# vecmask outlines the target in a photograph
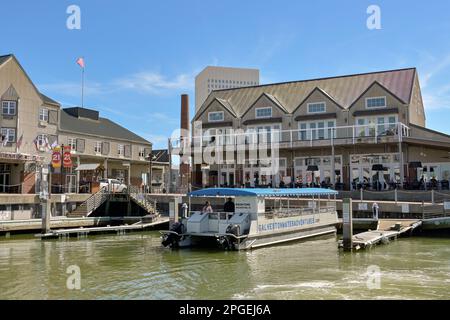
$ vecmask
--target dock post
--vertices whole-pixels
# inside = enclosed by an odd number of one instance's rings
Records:
[[[41,215],[42,225],[41,230],[42,234],[49,233],[50,229],[51,209],[51,200],[50,196],[51,186],[51,181],[50,179],[51,175],[51,171],[49,170],[49,166],[43,165],[42,164],[40,172],[40,190],[39,197],[41,208]]]
[[[344,198],[342,201],[343,223],[343,245],[344,251],[352,251],[353,247],[352,239],[353,235],[352,218],[352,199],[350,198]]]
[[[173,224],[179,220],[179,213],[178,215],[179,209],[178,211],[179,204],[181,201],[180,197],[174,197],[172,201],[169,202],[169,227],[171,228]]]

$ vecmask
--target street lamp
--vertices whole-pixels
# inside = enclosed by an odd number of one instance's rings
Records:
[[[157,160],[156,159],[156,156],[152,154],[149,154],[147,158],[149,161],[149,182],[148,180],[149,188],[149,192],[151,195],[152,191],[152,167],[153,161]]]

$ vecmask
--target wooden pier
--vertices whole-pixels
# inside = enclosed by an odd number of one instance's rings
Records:
[[[410,234],[418,227],[422,224],[422,220],[405,220],[383,219],[378,220],[378,225],[377,230],[372,231],[370,230],[359,234],[353,235],[352,239],[353,249],[356,250],[368,248],[381,243],[386,244],[393,240],[395,240],[399,237],[403,235]],[[339,241],[339,247],[343,247],[343,241]]]
[[[84,237],[90,234],[115,233],[119,234],[123,234],[129,231],[143,231],[147,229],[152,228],[159,225],[164,224],[169,222],[169,217],[160,217],[155,221],[150,222],[146,223],[144,222],[140,222],[133,224],[129,225],[111,226],[97,227],[85,228],[81,227],[79,228],[65,229],[53,230],[48,233],[42,234],[36,234],[36,237],[43,239],[62,238],[74,236],[80,237]]]

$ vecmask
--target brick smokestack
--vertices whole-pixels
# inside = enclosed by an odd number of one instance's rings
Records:
[[[181,104],[180,129],[182,129],[181,136],[180,136],[182,148],[189,148],[189,144],[190,136],[189,132],[190,128],[189,109],[189,96],[186,94],[181,94]],[[188,188],[190,181],[190,169],[189,158],[185,157],[180,160],[180,164],[181,188]],[[185,154],[187,150],[182,153]]]

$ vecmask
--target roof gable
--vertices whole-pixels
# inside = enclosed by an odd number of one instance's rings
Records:
[[[333,99],[337,104],[346,109],[371,85],[376,81],[386,88],[394,95],[402,101],[410,101],[411,89],[416,70],[415,68],[383,71],[361,74],[298,81],[279,83],[264,85],[212,91],[199,111],[217,98],[227,100],[236,114],[240,115],[245,113],[259,96],[265,93],[276,97],[278,101],[283,101],[283,107],[291,114],[307,96],[317,87],[318,87]]]
[[[206,107],[204,107],[202,111],[198,112],[193,121],[195,121],[202,116],[213,103],[217,101],[229,114],[235,118],[237,117],[236,113],[234,112],[233,108],[229,102],[227,100],[218,98],[214,98]]]
[[[387,88],[377,81],[374,81],[371,85],[358,96],[349,107],[348,109],[352,108],[367,92],[375,86],[379,86],[384,90],[391,95],[401,103],[403,104],[407,104],[408,103],[402,100],[402,99],[392,92]]]
[[[22,72],[35,91],[36,93],[42,101],[42,103],[46,103],[54,105],[59,107],[60,105],[59,103],[40,93],[40,92],[37,88],[20,63],[15,56],[11,54],[12,55],[0,56],[0,67],[4,64],[11,59],[11,60],[15,62],[18,67]]]
[[[339,108],[344,109],[334,98],[322,89],[319,87],[315,87],[301,102],[295,109],[292,113],[295,113],[313,94],[317,91],[325,97],[337,105]]]
[[[284,113],[289,113],[284,106],[280,103],[278,99],[272,95],[265,92],[263,92],[252,104],[241,116],[242,119],[249,111],[253,109],[253,108],[258,102],[260,100],[265,97],[270,101]]]

